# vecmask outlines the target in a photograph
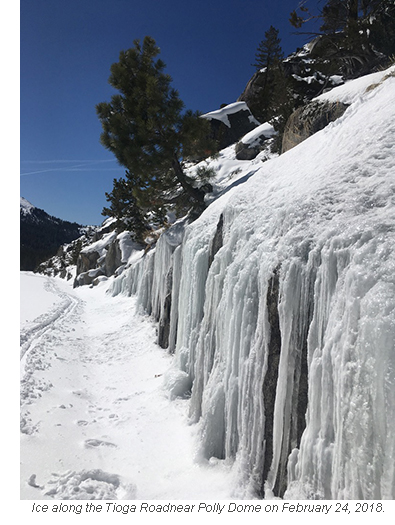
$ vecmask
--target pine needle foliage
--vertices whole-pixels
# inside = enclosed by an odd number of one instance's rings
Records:
[[[265,33],[265,39],[259,43],[255,56],[256,60],[253,66],[258,70],[265,69],[269,70],[278,64],[284,57],[279,36],[279,30],[271,26]]]
[[[205,192],[199,185],[199,181],[190,179],[185,172],[184,163],[192,155],[199,158],[212,152],[216,147],[209,138],[210,134],[209,122],[199,117],[197,112],[183,112],[184,105],[177,92],[171,85],[172,79],[165,71],[165,63],[158,57],[160,50],[153,38],[146,35],[142,43],[136,39],[133,47],[120,53],[118,62],[111,65],[110,85],[118,91],[109,102],[102,102],[95,107],[103,129],[100,139],[103,146],[114,154],[119,164],[126,168],[125,178],[114,182],[113,192],[105,194],[111,206],[104,209],[103,214],[110,214],[116,217],[120,226],[125,223],[135,227],[139,231],[162,224],[168,208],[176,207],[178,202],[183,202],[183,208],[203,209]]]
[[[259,93],[255,101],[251,104],[250,109],[256,118],[263,122],[271,120],[274,117],[281,113],[284,100],[287,96],[288,88],[282,62],[284,57],[278,30],[271,26],[265,33],[265,37],[259,44],[255,56],[255,62],[253,65],[260,74],[258,87]]]

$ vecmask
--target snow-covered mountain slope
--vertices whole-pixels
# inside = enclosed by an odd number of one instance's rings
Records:
[[[28,200],[22,197],[20,199],[20,210],[23,215],[28,215],[32,213],[35,208]]]
[[[20,199],[20,270],[35,270],[39,264],[55,254],[62,243],[68,243],[86,233],[90,228],[82,226],[78,224],[63,220],[50,215],[43,210],[34,206],[28,201],[22,197]]]
[[[234,492],[238,497],[281,496],[288,498],[363,499],[395,499],[395,258],[395,68],[374,77],[350,82],[331,91],[328,97],[351,104],[342,117],[285,154],[262,163],[259,156],[251,162],[233,161],[229,149],[210,164],[218,170],[216,197],[200,218],[173,236],[171,228],[159,241],[155,250],[140,259],[114,281],[112,293],[136,293],[140,304],[159,320],[159,331],[167,331],[169,349],[175,352],[175,381],[170,385],[176,395],[190,395],[190,417],[199,432],[202,457],[234,460],[239,482]]]

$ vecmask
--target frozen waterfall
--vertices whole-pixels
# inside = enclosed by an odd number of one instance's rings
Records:
[[[395,217],[395,78],[391,77],[350,106],[343,117],[286,154],[264,163],[245,184],[234,188],[212,203],[199,219],[184,228],[184,223],[164,233],[154,249],[114,281],[113,293],[137,293],[142,308],[153,314],[166,334],[164,339],[184,380],[183,394],[190,394],[190,422],[199,426],[201,455],[236,462],[239,474],[239,486],[235,488],[235,497],[279,497],[302,499],[395,499]]]

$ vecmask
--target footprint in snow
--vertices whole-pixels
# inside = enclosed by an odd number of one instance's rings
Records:
[[[61,475],[53,474],[54,478],[49,481],[43,489],[45,495],[49,496],[55,499],[70,500],[103,500],[136,499],[137,487],[133,484],[115,474],[108,473],[99,469],[91,469],[93,470],[72,471],[68,471]]]
[[[87,439],[89,440],[85,440],[85,447],[90,448],[95,448],[104,446],[106,447],[110,447],[117,448],[117,445],[113,443],[96,439]]]

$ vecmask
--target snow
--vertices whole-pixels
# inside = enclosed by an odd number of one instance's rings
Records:
[[[132,240],[131,235],[127,232],[123,232],[118,234],[117,238],[121,252],[121,261],[127,264],[130,264],[140,256],[142,251],[140,246]]]
[[[352,80],[346,82],[342,85],[317,97],[315,100],[327,101],[334,102],[338,101],[347,104],[352,104],[358,101],[359,98],[363,97],[364,93],[371,87],[382,82],[385,77],[395,74],[395,65],[383,71],[381,71]]]
[[[80,253],[84,253],[97,252],[102,257],[106,252],[107,247],[116,239],[117,235],[116,231],[113,231],[106,234],[104,234],[102,238],[90,244],[82,249]]]
[[[166,371],[171,368],[172,357],[155,344],[155,327],[151,320],[135,313],[135,300],[121,296],[110,299],[106,293],[107,282],[93,289],[83,288],[73,289],[61,279],[44,277],[25,272],[22,276],[22,310],[32,312],[24,303],[33,297],[40,327],[29,340],[23,373],[21,401],[22,432],[21,451],[21,499],[194,499],[229,498],[231,493],[229,467],[223,462],[214,465],[196,460],[195,429],[187,424],[187,400],[173,400],[163,384]],[[23,323],[22,330],[30,328],[29,323]],[[58,307],[63,304],[61,313]]]
[[[305,83],[310,84],[313,82],[317,82],[317,81],[322,84],[324,83],[324,80],[319,78],[317,73],[311,76],[302,77],[295,74],[292,75],[293,78],[298,81],[303,82],[307,82]]]
[[[256,128],[250,132],[245,135],[242,139],[242,143],[252,146],[259,144],[259,139],[262,135],[266,138],[270,138],[276,134],[276,133],[273,127],[270,123],[266,122],[266,123],[260,125]]]
[[[236,113],[240,111],[247,111],[250,113],[250,110],[245,102],[235,102],[224,107],[218,110],[212,111],[201,116],[209,120],[213,119],[218,120],[222,122],[229,127],[231,126],[229,120],[228,115],[231,114]],[[251,114],[250,117],[250,121],[255,123],[255,124],[259,125],[259,123]]]
[[[36,289],[37,318],[29,312],[22,316],[22,392],[21,499],[95,498],[100,499],[253,499],[265,491],[265,498],[278,497],[278,486],[283,485],[285,499],[376,500],[395,499],[395,228],[395,79],[393,69],[341,85],[319,98],[351,104],[342,117],[280,157],[237,162],[231,146],[208,164],[216,170],[215,191],[211,204],[195,222],[168,230],[145,256],[136,253],[123,273],[93,288],[72,288],[58,279],[38,280],[31,274],[22,274],[22,287]],[[169,289],[171,293],[170,354],[156,346],[156,319],[160,326]],[[277,375],[270,416],[262,393],[268,389],[265,379],[275,366]],[[273,365],[273,303],[282,340],[277,363]],[[306,388],[305,428],[298,430],[299,401]],[[265,426],[271,416],[273,428],[272,455],[267,456]],[[222,241],[214,255],[211,248],[221,219]],[[22,297],[33,297],[33,291],[22,292]],[[308,375],[302,370],[305,359]]]
[[[28,201],[25,198],[21,197],[20,198],[20,208],[23,214],[26,215],[30,214],[35,207]]]
[[[55,292],[54,288],[49,280],[43,276],[38,274],[34,274],[30,272],[20,272],[21,287],[20,288],[20,316],[21,328],[25,328],[35,320],[40,318],[46,314],[57,305],[62,304],[62,298]],[[40,296],[40,301],[35,300]]]

